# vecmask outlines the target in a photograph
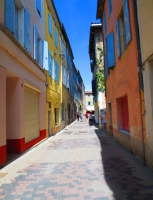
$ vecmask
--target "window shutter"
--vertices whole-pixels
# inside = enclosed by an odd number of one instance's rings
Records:
[[[108,0],[108,13],[109,17],[110,17],[112,10],[112,1],[110,0]]]
[[[49,75],[52,76],[52,56],[50,50],[48,50],[48,67]]]
[[[106,35],[107,29],[106,16],[106,15],[105,11],[104,13],[104,32]]]
[[[56,67],[56,80],[58,84],[59,82],[59,66],[57,62]]]
[[[5,24],[8,29],[9,29],[12,34],[14,34],[14,29],[15,23],[14,25],[15,17],[15,7],[14,0],[5,0]]]
[[[130,21],[129,12],[128,4],[128,0],[123,0],[123,5],[124,19],[125,33],[125,37],[126,45],[130,42],[132,38],[131,35]]]
[[[111,67],[115,66],[115,56],[114,41],[114,33],[113,32],[109,34],[106,39],[106,43],[107,55],[107,59],[108,67]]]
[[[50,35],[52,35],[52,19],[50,14],[48,14],[48,26]]]
[[[42,41],[43,45],[43,68],[47,70],[49,69],[49,62],[48,49],[48,42],[47,42],[44,40]]]
[[[41,0],[36,0],[36,7],[39,14],[41,17]]]
[[[56,30],[56,46],[58,49],[58,32]]]
[[[116,24],[116,35],[117,43],[118,55],[118,59],[121,55],[120,42],[120,38],[119,25],[119,20],[117,17]]]
[[[30,52],[30,16],[29,12],[25,9],[24,10],[24,45],[27,51]]]
[[[38,63],[38,31],[36,25],[34,25],[34,58]]]

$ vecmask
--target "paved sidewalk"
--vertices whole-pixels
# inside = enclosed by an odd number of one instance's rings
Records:
[[[153,200],[153,173],[139,161],[136,157],[132,155],[110,137],[103,131],[98,129],[94,126],[88,126],[87,122],[83,121],[84,122],[75,122],[56,135],[47,140],[2,169],[0,171],[0,199],[21,200],[29,199],[34,200],[82,200],[86,199],[97,200]]]

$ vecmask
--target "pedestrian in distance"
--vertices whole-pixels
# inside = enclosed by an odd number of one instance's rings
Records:
[[[82,114],[80,112],[80,120],[82,123]]]
[[[92,123],[92,113],[90,113],[89,116],[89,124],[91,127]]]
[[[77,113],[77,121],[79,121],[79,113]]]

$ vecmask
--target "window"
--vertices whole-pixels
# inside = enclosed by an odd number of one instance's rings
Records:
[[[90,95],[87,96],[90,97]]]
[[[108,0],[108,16],[110,17],[112,10],[112,0]]]
[[[58,33],[56,29],[54,29],[54,42],[56,47],[58,48]]]
[[[128,0],[124,0],[123,3],[123,8],[122,8],[119,16],[116,21],[116,36],[117,42],[118,54],[118,58],[122,55],[130,41],[131,41],[132,38],[131,33],[130,22],[129,11],[128,4]]]
[[[54,81],[55,79],[58,84],[59,82],[59,66],[55,58],[54,59],[54,70],[53,75]]]
[[[128,100],[126,95],[125,97],[117,99],[117,107],[118,123],[118,127],[121,131],[122,130],[129,132],[130,128],[129,127],[129,119],[128,104]]]
[[[106,47],[107,59],[107,63],[109,68],[115,66],[115,56],[114,41],[114,33],[113,32],[111,33],[108,35],[107,34],[106,43]]]
[[[53,62],[52,55],[49,49],[48,52],[48,68],[49,74],[52,78],[53,76]]]
[[[88,105],[90,105],[90,102],[88,102]]]
[[[43,43],[41,39],[40,35],[36,26],[35,24],[34,26],[34,58],[39,64],[40,65],[42,66],[42,56],[43,54],[42,49],[42,45]]]
[[[52,18],[50,14],[48,14],[48,26],[50,35],[52,35]]]
[[[54,108],[55,120],[55,125],[58,125],[59,123],[59,108]]]
[[[25,48],[29,53],[30,51],[30,15],[28,11],[24,8],[22,1],[18,0],[19,1],[11,0],[5,0],[5,24],[6,26],[9,30],[14,36]]]
[[[41,17],[42,6],[41,1],[42,0],[36,0],[36,8],[40,17]]]

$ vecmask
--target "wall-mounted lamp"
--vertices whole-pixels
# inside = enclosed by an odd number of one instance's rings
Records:
[[[63,59],[64,61],[65,55],[64,57],[64,53],[58,53],[54,52],[54,56],[59,55],[62,61]]]

